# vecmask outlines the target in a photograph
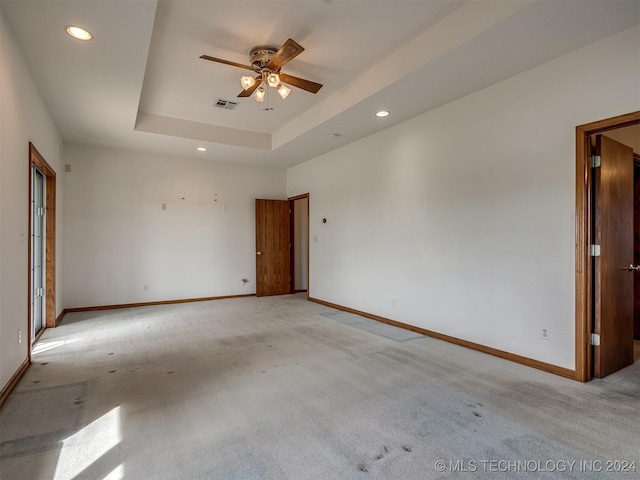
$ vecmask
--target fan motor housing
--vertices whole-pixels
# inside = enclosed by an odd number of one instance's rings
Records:
[[[273,47],[265,45],[261,45],[252,48],[250,52],[250,60],[251,64],[255,69],[260,70],[266,67],[271,59],[277,51],[277,49]]]

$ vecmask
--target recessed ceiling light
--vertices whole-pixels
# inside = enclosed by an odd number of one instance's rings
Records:
[[[67,33],[71,36],[79,40],[86,41],[90,40],[93,38],[91,33],[85,29],[81,27],[72,25],[67,25],[65,28]]]
[[[385,117],[389,115],[390,113],[390,112],[385,110],[381,110],[376,113],[376,116],[381,117]]]
[[[207,151],[207,148],[203,147],[197,147],[197,150],[201,152]]]
[[[335,137],[339,137],[342,135],[338,133],[329,133],[328,136],[330,137],[337,138]]]

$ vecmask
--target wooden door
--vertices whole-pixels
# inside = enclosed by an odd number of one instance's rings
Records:
[[[633,230],[633,149],[601,135],[596,135],[596,153],[601,159],[601,166],[594,170],[594,215],[595,243],[601,246],[600,256],[594,257],[594,330],[600,337],[600,345],[594,348],[594,373],[596,378],[602,378],[633,363],[633,293],[634,275],[640,274],[630,268],[634,259]]]
[[[256,225],[256,296],[265,296],[285,294],[291,293],[290,232],[290,209],[288,200],[268,200],[256,199],[255,211]]]
[[[634,265],[640,265],[640,155],[634,155]],[[640,273],[634,273],[634,340],[640,340]]]

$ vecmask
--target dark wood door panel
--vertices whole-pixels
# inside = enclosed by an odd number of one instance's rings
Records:
[[[291,293],[290,248],[290,221],[289,200],[270,200],[256,199],[255,213],[256,219],[256,296],[265,296]]]
[[[627,269],[634,262],[633,227],[633,149],[599,134],[596,138],[596,153],[601,157],[601,166],[595,169],[594,175],[595,221],[595,241],[601,248],[601,255],[594,259],[594,332],[600,335],[600,345],[595,347],[594,356],[594,372],[596,377],[601,378],[633,363],[633,294],[635,270]]]
[[[634,265],[640,265],[640,155],[634,155]],[[640,340],[640,271],[634,274],[634,339]]]

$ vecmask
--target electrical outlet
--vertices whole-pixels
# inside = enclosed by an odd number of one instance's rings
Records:
[[[149,284],[144,284],[143,287],[143,292],[149,292],[150,290]]]
[[[395,307],[397,306],[397,299],[396,297],[392,297],[392,306]]]
[[[550,328],[546,327],[543,327],[541,330],[541,339],[546,340],[550,340]]]
[[[20,330],[18,330],[18,343],[21,344],[22,342],[22,331]]]

